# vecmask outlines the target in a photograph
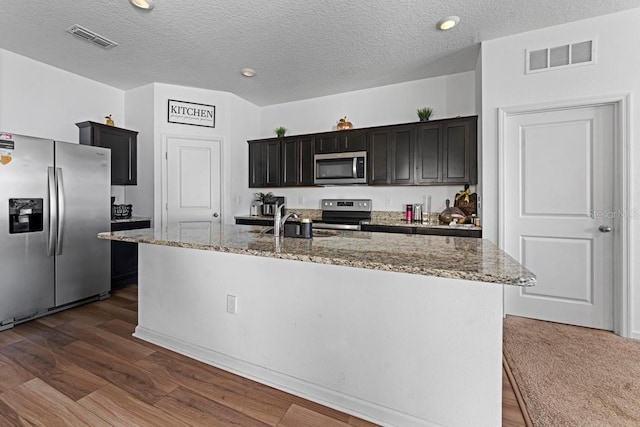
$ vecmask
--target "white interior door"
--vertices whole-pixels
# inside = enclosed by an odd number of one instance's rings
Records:
[[[505,287],[505,311],[509,314],[609,330],[613,330],[613,244],[616,213],[613,203],[613,154],[615,138],[613,104],[510,115],[505,118],[503,148],[504,170],[502,192],[503,224],[501,241],[506,252],[521,262],[538,277],[537,285],[531,288]]]
[[[185,137],[167,137],[166,150],[166,201],[166,224],[176,224],[181,228],[208,228],[212,225],[217,225],[221,223],[221,140],[211,140],[193,139]]]

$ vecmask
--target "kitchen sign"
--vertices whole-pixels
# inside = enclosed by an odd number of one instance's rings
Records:
[[[215,106],[174,100],[168,99],[168,122],[182,124],[215,128]]]

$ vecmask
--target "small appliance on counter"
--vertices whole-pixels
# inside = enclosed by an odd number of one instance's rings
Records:
[[[258,200],[253,200],[250,206],[250,216],[258,216],[262,214],[262,207],[263,203]]]
[[[286,198],[282,196],[273,196],[266,200],[262,206],[262,212],[264,216],[275,216],[277,206],[281,206],[281,208],[284,211],[286,204]]]

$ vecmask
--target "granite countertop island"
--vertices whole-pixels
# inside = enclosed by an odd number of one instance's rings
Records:
[[[360,231],[316,231],[317,235],[312,239],[282,237],[278,239],[268,234],[259,234],[264,227],[237,225],[228,225],[203,229],[161,230],[149,229],[102,233],[98,237],[105,239],[233,253],[370,269],[511,285],[530,286],[535,284],[535,276],[524,267],[487,240],[473,238],[364,232]]]

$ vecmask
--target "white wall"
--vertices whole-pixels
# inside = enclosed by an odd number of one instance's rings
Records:
[[[247,210],[250,202],[248,187],[248,156],[246,140],[254,133],[259,121],[259,108],[230,93],[164,84],[154,84],[153,104],[154,112],[154,153],[153,158],[155,186],[153,190],[155,226],[160,226],[162,195],[162,177],[161,173],[163,160],[162,145],[167,136],[173,136],[222,140],[222,216],[225,223],[233,223],[233,217],[238,209],[237,206],[247,204]],[[168,99],[212,105],[216,106],[215,128],[168,123],[167,117]]]
[[[122,192],[123,202],[133,204],[133,215],[152,217],[154,212],[154,125],[154,88],[153,83],[125,92],[125,113],[127,120],[127,128],[138,132],[137,139],[137,186],[121,186],[117,189],[112,189],[112,194],[118,197]],[[117,199],[115,203],[120,203]]]
[[[482,151],[483,167],[482,171],[484,236],[497,243],[498,236],[498,129],[497,108],[577,100],[593,97],[629,94],[631,106],[630,135],[632,182],[629,216],[640,207],[640,174],[632,172],[640,166],[640,151],[635,148],[639,142],[635,130],[640,122],[640,110],[632,107],[637,104],[640,93],[640,56],[635,53],[633,47],[640,45],[640,33],[637,26],[640,21],[640,9],[627,11],[485,42],[482,46],[482,112],[483,146]],[[597,45],[597,64],[525,75],[525,49],[551,47],[595,38]],[[637,279],[640,272],[640,262],[636,259],[630,269],[632,330],[636,338],[640,338],[640,297],[640,284]],[[631,259],[635,259],[640,245],[640,229],[637,217],[630,216]]]
[[[262,107],[259,133],[254,135],[250,139],[273,137],[275,128],[281,126],[288,128],[287,135],[321,132],[335,130],[338,120],[346,115],[356,128],[413,122],[417,122],[416,108],[430,105],[435,110],[431,119],[436,119],[477,114],[476,103],[475,72],[467,72],[454,75],[433,78],[287,103]],[[342,197],[355,197],[372,198],[374,210],[401,211],[406,203],[422,203],[424,195],[432,195],[432,211],[442,211],[445,206],[445,199],[452,199],[462,186],[421,186],[409,187],[393,186],[389,187],[363,187],[291,188],[273,189],[275,194],[287,197],[287,205],[291,208],[319,209],[321,198]],[[248,202],[238,214],[248,214],[249,208]],[[246,183],[248,176],[237,176]]]
[[[104,123],[104,116],[112,114],[117,126],[124,127],[124,93],[120,90],[85,78],[5,50],[0,49],[0,129],[8,132],[78,143],[79,132],[75,123],[89,120]]]

